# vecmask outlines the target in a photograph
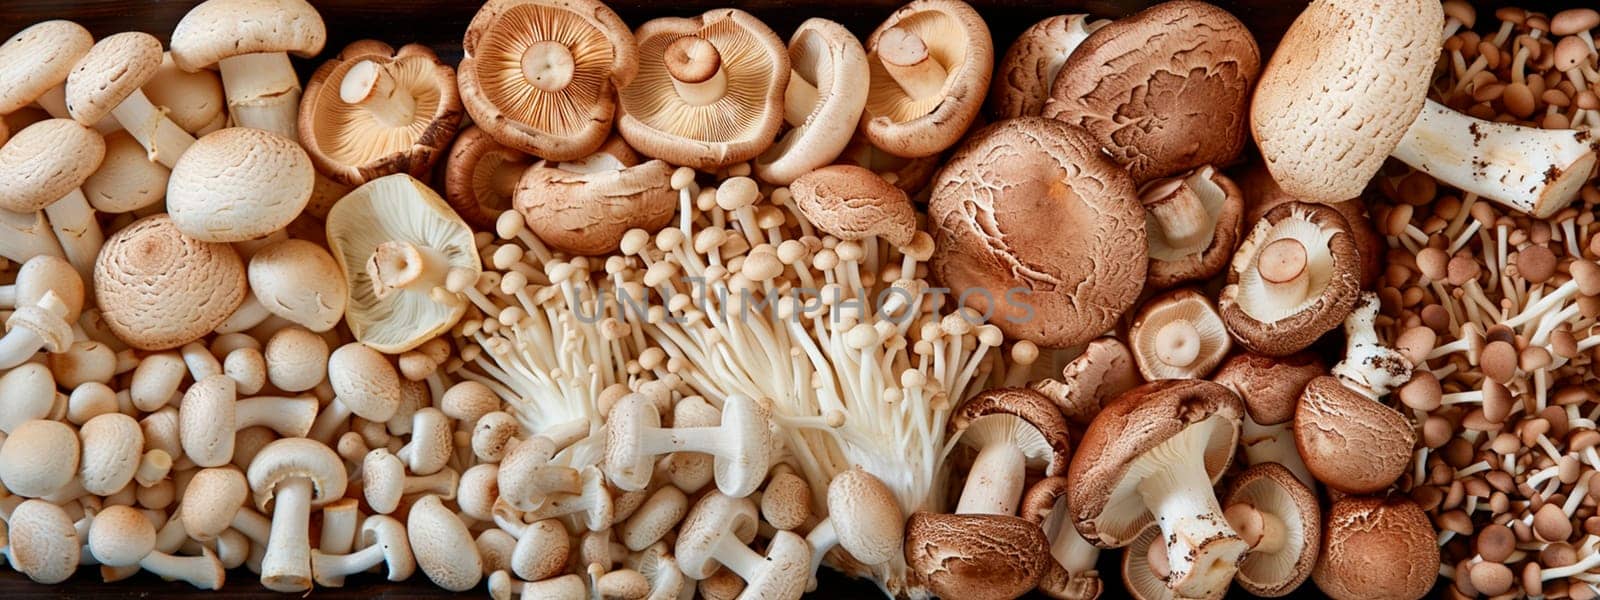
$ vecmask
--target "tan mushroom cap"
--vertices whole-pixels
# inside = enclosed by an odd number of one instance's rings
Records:
[[[222,128],[227,121],[226,102],[221,79],[216,72],[208,70],[189,72],[179,69],[170,52],[164,55],[160,66],[150,80],[143,86],[143,91],[153,105],[167,109],[166,115],[176,124],[193,135],[201,136]]]
[[[905,559],[912,572],[912,578],[923,583],[935,596],[979,600],[1016,598],[1034,588],[1049,566],[1048,541],[1038,526],[1022,518],[1006,515],[958,515],[917,512],[912,514],[906,524]]]
[[[1416,599],[1424,597],[1436,582],[1440,564],[1440,554],[1434,529],[1426,514],[1415,502],[1403,496],[1384,498],[1347,497],[1334,501],[1325,520],[1324,546],[1312,576],[1318,588],[1336,600],[1366,600],[1374,598]]]
[[[966,141],[940,173],[929,203],[929,221],[937,245],[931,264],[933,277],[958,293],[968,292],[966,305],[989,317],[1010,338],[1025,339],[1045,347],[1064,347],[1082,343],[1106,331],[1136,301],[1144,283],[1148,264],[1143,212],[1128,173],[1105,157],[1088,132],[1050,119],[1030,117],[1005,121],[982,129]]]
[[[0,114],[8,114],[20,110],[65,81],[72,69],[94,44],[93,36],[82,26],[68,20],[51,20],[34,24],[10,37],[0,47]]]
[[[954,145],[976,120],[990,84],[994,61],[993,42],[986,22],[970,5],[960,0],[914,0],[890,15],[866,41],[871,76],[868,96],[859,130],[876,146],[898,156],[921,157],[937,154]]]
[[[1232,525],[1248,540],[1282,536],[1282,540],[1271,540],[1280,547],[1270,548],[1259,541],[1241,562],[1235,581],[1253,595],[1263,597],[1281,597],[1293,592],[1310,576],[1321,549],[1322,520],[1316,493],[1279,463],[1261,463],[1250,467],[1233,478],[1221,500],[1224,507],[1244,504],[1254,509],[1230,514],[1243,514],[1245,519]],[[1269,524],[1260,514],[1269,515],[1278,522]]]
[[[1301,351],[1326,332],[1338,326],[1354,307],[1359,291],[1359,256],[1344,216],[1327,206],[1289,202],[1267,213],[1241,243],[1232,260],[1227,284],[1217,301],[1229,330],[1241,345],[1254,352],[1279,356]]]
[[[426,495],[412,505],[407,518],[407,535],[418,565],[434,584],[447,590],[460,592],[473,589],[483,577],[481,558],[477,552],[460,550],[476,548],[466,525],[434,495]]]
[[[1410,462],[1417,435],[1408,420],[1396,410],[1346,387],[1332,376],[1319,376],[1307,384],[1299,399],[1293,425],[1296,447],[1313,476],[1333,489],[1353,494],[1372,493],[1386,488],[1405,472]]]
[[[524,170],[536,159],[496,141],[483,128],[473,125],[462,130],[451,147],[444,176],[445,195],[453,209],[467,222],[477,229],[493,229],[501,212],[512,207],[513,194]]]
[[[97,211],[114,214],[130,212],[156,204],[165,198],[170,172],[164,165],[149,159],[146,149],[124,129],[104,136],[105,155],[101,166],[82,183],[81,190],[92,207]]]
[[[197,540],[208,541],[215,538],[231,525],[235,512],[249,500],[250,489],[244,473],[233,467],[202,468],[194,474],[185,488],[178,513],[186,532]]]
[[[250,463],[247,474],[257,510],[267,511],[274,497],[278,484],[287,479],[304,478],[311,480],[313,491],[310,501],[310,507],[319,507],[340,499],[345,495],[348,480],[343,461],[333,450],[317,441],[304,438],[283,438],[271,442],[261,449]]]
[[[339,400],[357,416],[375,422],[387,422],[396,412],[401,393],[399,376],[383,354],[363,344],[349,342],[333,352],[328,361],[328,374],[329,382]]]
[[[878,236],[896,247],[904,248],[910,245],[917,230],[916,212],[905,192],[866,168],[850,165],[832,165],[813,170],[794,180],[789,189],[801,214],[823,231],[843,240],[858,240]]]
[[[717,9],[692,18],[658,18],[641,25],[635,33],[639,46],[639,69],[633,82],[618,91],[622,114],[616,126],[627,142],[641,153],[677,165],[709,170],[755,158],[772,144],[784,120],[784,96],[791,69],[784,43],[758,18],[737,9]]]
[[[1223,271],[1239,242],[1243,220],[1243,193],[1235,183],[1212,166],[1206,165],[1180,176],[1152,181],[1141,189],[1141,201],[1146,210],[1146,230],[1150,248],[1149,286],[1159,288],[1195,281],[1207,280]]]
[[[556,163],[541,161],[527,168],[517,184],[512,206],[523,216],[529,229],[550,247],[575,255],[596,256],[617,252],[624,234],[633,229],[642,229],[652,233],[668,224],[676,213],[679,193],[670,186],[674,168],[661,160],[644,161],[618,137],[612,137],[595,153],[576,161]]]
[[[74,119],[85,125],[92,125],[105,118],[130,95],[139,90],[154,76],[162,61],[162,44],[154,36],[141,32],[123,32],[101,39],[79,60],[66,81],[65,94],[68,110]]]
[[[1195,0],[1178,0],[1159,4],[1126,18],[1116,20],[1094,32],[1075,50],[1056,79],[1043,115],[1085,127],[1105,146],[1115,162],[1126,165],[1135,181],[1142,182],[1211,164],[1226,164],[1237,158],[1244,145],[1248,103],[1260,66],[1260,52],[1250,31],[1226,10]]]
[[[264,130],[236,127],[221,130],[202,137],[179,158],[171,173],[167,193],[167,207],[174,223],[187,235],[207,242],[236,242],[257,239],[283,229],[300,214],[309,200],[313,189],[315,171],[305,151],[295,142]]]
[[[811,18],[802,23],[789,38],[788,53],[791,72],[785,94],[785,120],[790,127],[776,142],[756,159],[753,170],[761,180],[776,185],[788,184],[804,174],[833,161],[850,143],[866,101],[869,73],[865,51],[858,39],[842,25],[825,19]]]
[[[53,493],[72,480],[78,469],[80,452],[80,440],[72,427],[57,421],[37,419],[25,422],[13,429],[0,450],[0,481],[9,492],[24,497],[42,497]]]
[[[202,337],[226,320],[243,301],[246,294],[246,273],[241,260],[230,245],[199,241],[182,233],[165,214],[142,218],[108,238],[97,258],[93,280],[96,299],[108,327],[123,341],[141,350],[159,350],[178,347]]]
[[[177,65],[185,71],[197,71],[231,57],[249,54],[288,53],[308,58],[321,52],[326,40],[326,27],[319,13],[305,0],[207,0],[188,11],[176,26],[171,37],[171,53]]]
[[[1370,289],[1384,268],[1380,263],[1387,249],[1383,238],[1377,231],[1370,217],[1364,201],[1360,198],[1353,198],[1328,204],[1340,212],[1346,219],[1354,236],[1361,263],[1361,281],[1363,289]],[[1315,202],[1289,194],[1282,189],[1261,161],[1253,161],[1238,173],[1237,183],[1244,195],[1245,212],[1243,221],[1246,231],[1250,230],[1260,218],[1278,205],[1289,202]]]
[[[1311,3],[1291,25],[1263,71],[1250,107],[1251,131],[1270,172],[1287,192],[1315,201],[1334,202],[1357,197],[1399,143],[1422,109],[1440,51],[1444,17],[1440,2],[1432,0],[1406,0],[1378,3],[1354,3],[1325,0]]]
[[[426,178],[453,138],[463,114],[454,71],[425,46],[410,43],[396,51],[386,44],[365,39],[348,45],[339,55],[320,66],[309,80],[300,104],[298,125],[300,141],[320,172],[342,183],[355,186],[385,175],[403,173]]]
[[[629,86],[638,68],[637,46],[626,24],[606,5],[596,0],[492,0],[479,9],[466,31],[459,75],[463,103],[474,121],[501,144],[554,161],[579,159],[597,149],[611,131],[616,105],[614,90]]]
[[[261,248],[251,257],[247,271],[250,287],[258,302],[270,312],[316,333],[332,329],[344,315],[346,300],[338,264],[323,247],[315,243],[297,239],[286,239]]]
[[[1143,382],[1129,348],[1117,337],[1105,336],[1090,341],[1079,356],[1071,360],[1063,368],[1060,381],[1044,380],[1034,384],[1034,388],[1051,397],[1067,419],[1077,425],[1087,425],[1100,410],[1104,403]]]
[[[1111,21],[1082,14],[1065,14],[1047,18],[1034,24],[1020,34],[1004,54],[992,79],[986,109],[990,118],[997,121],[1024,116],[1041,116],[1056,78],[1072,53],[1091,34]]]
[[[106,151],[103,139],[97,132],[70,119],[48,119],[33,124],[18,132],[0,148],[0,208],[15,213],[29,213],[41,210],[77,189],[102,165]]]
[[[1043,447],[1022,448],[1029,469],[1043,472],[1047,477],[1065,474],[1071,455],[1070,435],[1064,418],[1049,398],[1029,388],[1001,388],[987,390],[968,400],[950,417],[950,430],[963,434],[959,439],[968,444],[980,443],[994,435],[1012,435],[1011,430],[1032,429],[1043,442]],[[991,417],[1001,417],[993,421],[994,425],[984,425]],[[1028,433],[1017,433],[1018,437],[1033,437]],[[993,431],[980,432],[980,428]]]
[[[51,584],[59,583],[71,577],[79,565],[83,545],[71,519],[61,507],[42,500],[26,500],[15,508],[7,520],[4,532],[8,547],[7,562],[16,570],[38,583]]]
[[[1140,309],[1129,329],[1128,338],[1134,360],[1145,380],[1195,378],[1205,378],[1231,350],[1232,341],[1221,318],[1208,297],[1193,288],[1182,288],[1148,300]]]
[[[905,519],[895,495],[879,478],[858,467],[846,470],[834,476],[828,486],[827,498],[829,515],[841,546],[858,562],[869,566],[884,563],[901,554]]]
[[[1281,357],[1273,357],[1247,352],[1230,357],[1213,375],[1212,380],[1232,390],[1240,397],[1251,420],[1260,425],[1274,425],[1286,423],[1293,418],[1300,395],[1308,383],[1317,377],[1328,374],[1327,367],[1318,356],[1310,352],[1300,352]]]
[[[82,457],[80,461],[80,475],[84,489],[92,495],[111,495],[122,489],[132,480],[139,465],[139,458],[144,453],[144,438],[142,430],[134,418],[121,413],[112,412],[98,415],[90,419],[81,426],[79,433],[81,440]]]

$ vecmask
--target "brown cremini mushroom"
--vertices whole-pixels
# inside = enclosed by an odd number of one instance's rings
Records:
[[[1017,598],[1034,588],[1049,566],[1048,540],[1038,526],[1022,518],[1006,515],[957,515],[923,512],[912,513],[906,524],[905,557],[915,583],[938,597],[981,600]]]
[[[427,47],[412,43],[397,50],[381,42],[364,40],[351,43],[339,55],[321,65],[308,81],[299,111],[298,126],[301,143],[321,172],[342,183],[355,186],[379,177],[400,172],[426,178],[437,160],[442,157],[459,124],[463,110],[457,92],[455,71],[445,64]]]
[[[916,212],[906,194],[877,174],[864,168],[851,165],[832,165],[813,170],[794,180],[789,189],[800,213],[821,230],[842,240],[857,240],[876,236],[897,247],[910,246],[917,231]]]
[[[225,321],[243,301],[247,290],[245,268],[232,246],[197,240],[181,233],[167,215],[155,215],[137,221],[114,234],[99,253],[93,277],[95,296],[106,323],[119,339],[138,349],[155,350],[174,348],[199,339]]]
[[[1024,116],[1041,116],[1056,78],[1072,53],[1091,34],[1111,21],[1082,14],[1066,14],[1046,18],[1023,31],[1011,45],[1001,60],[993,78],[987,101],[987,111],[990,118],[997,121]]]
[[[786,123],[790,126],[773,145],[757,158],[753,167],[756,175],[765,182],[777,185],[788,184],[804,174],[833,161],[849,144],[866,101],[869,75],[865,51],[857,38],[839,23],[819,18],[811,18],[801,24],[789,40],[788,53],[791,70],[784,101]]]
[[[1239,242],[1243,220],[1243,194],[1235,183],[1208,164],[1182,176],[1152,181],[1141,189],[1141,201],[1146,210],[1150,263],[1147,285],[1162,288],[1187,282],[1210,279],[1225,268]]]
[[[1134,359],[1144,380],[1204,378],[1222,361],[1232,347],[1232,341],[1218,313],[1206,296],[1194,289],[1182,288],[1146,301],[1135,317],[1127,335]]]
[[[1026,477],[1030,469],[1051,477],[1065,474],[1071,451],[1066,421],[1048,397],[1029,388],[1003,388],[985,391],[965,402],[951,417],[951,428],[959,444],[975,449],[975,455],[955,510],[956,514],[1014,514],[1021,500]]]
[[[613,137],[595,153],[578,160],[556,163],[540,161],[527,168],[517,184],[512,205],[523,217],[529,229],[550,247],[575,255],[600,255],[616,252],[625,233],[636,228],[653,233],[669,223],[677,208],[679,194],[671,186],[673,167],[660,160],[644,161],[619,138]]]
[[[327,37],[326,26],[317,10],[304,0],[207,0],[189,10],[175,27],[171,36],[171,55],[179,68],[192,72],[215,65],[220,72],[231,120],[238,126],[266,130],[296,142],[297,111],[301,98],[301,85],[288,56],[289,52],[307,58],[321,53]]]
[[[1347,223],[1339,212],[1326,206],[1289,202],[1266,213],[1242,242],[1233,257],[1227,285],[1219,296],[1218,305],[1229,330],[1243,347],[1258,353],[1279,356],[1301,351],[1323,334],[1339,325],[1355,304],[1359,289],[1359,257]]]
[[[922,157],[936,154],[954,145],[977,118],[990,83],[994,61],[993,42],[986,22],[971,6],[960,0],[914,0],[894,12],[866,39],[867,59],[871,74],[867,99],[860,126],[861,132],[872,144],[892,154],[907,157]]]
[[[1326,367],[1314,353],[1303,352],[1281,357],[1273,357],[1247,352],[1230,357],[1213,375],[1212,380],[1234,391],[1244,403],[1247,418],[1242,422],[1241,441],[1247,463],[1251,465],[1274,462],[1286,467],[1308,486],[1316,483],[1295,446],[1292,424],[1299,399],[1307,384],[1317,377],[1327,373]]]
[[[463,129],[451,147],[444,176],[445,195],[452,207],[467,222],[477,229],[493,229],[501,212],[511,208],[514,192],[523,173],[536,159],[496,141],[483,129],[474,125]]]
[[[1321,554],[1312,575],[1317,587],[1336,600],[1367,600],[1378,598],[1401,600],[1413,600],[1423,598],[1435,584],[1440,567],[1440,553],[1432,524],[1421,508],[1409,498],[1400,496],[1387,498],[1347,497],[1334,501],[1324,521],[1326,527]]]
[[[1052,562],[1038,584],[1039,591],[1056,600],[1093,600],[1101,595],[1102,584],[1096,565],[1100,550],[1077,533],[1066,503],[1066,494],[1071,485],[1065,477],[1045,477],[1029,488],[1019,509],[1020,516],[1040,526],[1049,542]]]

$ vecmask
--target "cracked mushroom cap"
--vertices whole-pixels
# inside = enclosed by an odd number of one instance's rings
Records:
[[[151,34],[133,31],[114,34],[99,41],[75,65],[65,84],[65,99],[69,113],[80,123],[90,126],[111,115],[112,111],[133,93],[140,90],[156,73],[161,64],[163,55],[161,42]]]
[[[1126,546],[1148,525],[1154,523],[1154,516],[1137,491],[1143,473],[1152,469],[1147,462],[1166,458],[1158,449],[1189,437],[1204,447],[1204,463],[1211,482],[1219,479],[1232,461],[1236,449],[1243,409],[1237,397],[1225,387],[1203,380],[1160,380],[1129,390],[1105,407],[1086,430],[1066,476],[1077,483],[1068,493],[1068,505],[1082,537],[1103,547]]]
[[[1115,337],[1105,336],[1090,341],[1079,356],[1074,358],[1064,367],[1059,381],[1046,379],[1034,384],[1034,388],[1051,397],[1067,419],[1075,425],[1087,425],[1099,411],[1106,401],[1143,383],[1131,352],[1123,342]]]
[[[1084,127],[1104,146],[1115,162],[1126,165],[1135,181],[1143,182],[1211,164],[1228,164],[1243,150],[1250,95],[1260,70],[1260,52],[1250,31],[1226,10],[1195,0],[1164,2],[1098,29],[1075,50],[1056,79],[1043,115]]]
[[[790,127],[776,142],[756,159],[753,170],[761,180],[776,185],[788,184],[807,173],[831,162],[847,147],[855,131],[867,98],[867,84],[870,78],[865,51],[858,39],[840,24],[822,18],[811,18],[801,24],[789,40],[788,54],[791,71],[785,95],[785,119]]]
[[[171,52],[177,67],[192,73],[231,57],[252,54],[289,53],[305,58],[313,57],[321,52],[326,41],[326,27],[320,14],[306,0],[207,0],[188,11],[175,27],[171,36]]]
[[[1082,14],[1056,15],[1036,23],[1022,32],[1005,53],[993,78],[987,102],[987,111],[990,118],[995,121],[1024,116],[1041,116],[1056,78],[1072,53],[1091,34],[1111,22]]]
[[[345,495],[348,479],[343,460],[327,446],[314,440],[303,438],[282,438],[269,443],[258,452],[250,464],[247,473],[257,509],[266,512],[272,501],[278,482],[294,478],[311,479],[313,490],[310,507],[319,507],[340,499]]]
[[[1022,518],[1007,515],[953,514],[917,512],[912,514],[906,524],[905,559],[911,571],[911,577],[939,597],[980,600],[1017,598],[1034,588],[1050,565],[1049,543],[1038,526]]]
[[[950,427],[961,444],[977,448],[993,443],[1013,444],[1020,450],[1029,469],[1042,472],[1047,476],[1057,476],[1065,473],[1072,453],[1067,425],[1058,408],[1043,394],[1028,388],[1003,388],[984,391],[964,403],[951,417]]]
[[[41,210],[77,189],[101,166],[105,156],[105,142],[97,132],[70,119],[47,119],[30,125],[18,132],[0,148],[0,209],[16,213],[31,213]]]
[[[498,142],[479,126],[471,125],[460,132],[450,151],[444,177],[445,195],[453,209],[467,222],[477,229],[493,230],[502,211],[510,209],[517,184],[523,172],[535,159],[526,154]]]
[[[140,350],[159,350],[178,347],[201,338],[228,319],[241,304],[247,292],[245,267],[231,245],[201,241],[182,234],[165,213],[138,220],[109,237],[96,259],[93,281],[95,296],[107,325],[119,339]]]
[[[271,313],[314,332],[323,332],[332,329],[344,315],[346,300],[338,264],[322,245],[298,239],[285,239],[262,248],[251,256],[247,270],[250,288],[259,303]]]
[[[932,156],[952,146],[967,132],[979,113],[991,79],[994,62],[993,42],[986,22],[970,5],[960,0],[914,0],[890,15],[866,41],[871,84],[859,129],[872,144],[892,154],[907,157]]]
[[[86,29],[74,22],[65,20],[51,20],[35,24],[13,35],[0,45],[0,114],[9,114],[20,110],[65,81],[71,71],[94,44],[93,37]]]
[[[548,160],[561,161],[579,159],[597,150],[611,131],[616,105],[614,90],[628,87],[639,67],[639,53],[632,32],[612,10],[597,0],[494,0],[483,5],[469,25],[463,43],[464,56],[458,73],[463,104],[474,121],[501,144]]]
[[[1229,330],[1245,349],[1278,357],[1303,350],[1323,334],[1339,325],[1354,307],[1359,291],[1359,255],[1345,218],[1331,207],[1295,202],[1276,207],[1257,222],[1233,256],[1227,287],[1221,291],[1218,304]]]
[[[1320,551],[1322,530],[1321,513],[1316,494],[1286,468],[1277,463],[1263,463],[1252,466],[1233,478],[1221,500],[1231,525],[1253,548],[1241,561],[1235,581],[1248,592],[1258,597],[1281,597],[1293,592],[1309,577]]]
[[[679,193],[670,186],[674,168],[661,160],[641,161],[638,155],[619,138],[613,137],[595,153],[580,160],[564,162],[539,161],[525,170],[515,190],[513,206],[524,218],[529,229],[551,247],[574,255],[595,256],[617,252],[625,233],[633,229],[642,229],[652,233],[668,224],[676,212]]]
[[[1326,527],[1321,555],[1311,575],[1317,587],[1336,600],[1363,600],[1375,598],[1423,598],[1435,584],[1440,566],[1440,554],[1435,532],[1427,515],[1415,502],[1403,496],[1385,498],[1347,497],[1334,501],[1325,520]]]
[[[766,25],[748,13],[735,9],[717,9],[693,18],[660,18],[646,22],[634,32],[639,44],[639,70],[633,82],[619,91],[622,114],[617,127],[629,144],[643,154],[679,165],[708,171],[754,158],[771,146],[784,120],[784,97],[790,73],[788,53],[781,40]]]
[[[1326,0],[1312,3],[1291,24],[1262,73],[1250,110],[1251,131],[1269,170],[1286,192],[1315,201],[1336,202],[1357,197],[1390,155],[1423,108],[1440,50],[1444,16],[1440,3],[1433,0],[1357,3]]]
[[[1127,172],[1105,157],[1100,146],[1086,131],[1050,119],[1026,117],[990,125],[969,138],[940,172],[930,198],[929,217],[936,243],[931,265],[933,277],[966,297],[966,305],[988,316],[1008,337],[1028,340],[1045,347],[1076,346],[1105,332],[1139,298],[1148,264],[1143,211]]]
[[[1161,288],[1188,282],[1207,280],[1221,272],[1226,266],[1239,242],[1243,218],[1243,195],[1238,185],[1208,164],[1182,176],[1152,181],[1141,189],[1141,201],[1146,210],[1146,227],[1150,259],[1148,285]]]
[[[174,224],[187,235],[206,242],[237,242],[258,239],[283,229],[299,215],[309,202],[314,187],[315,171],[311,161],[299,144],[264,130],[235,127],[220,130],[200,138],[178,159],[171,172],[168,184],[166,206]]]
[[[468,302],[457,290],[476,281],[482,268],[471,230],[432,189],[409,175],[397,174],[373,180],[351,192],[331,209],[325,224],[329,246],[344,275],[347,296],[346,321],[356,339],[382,352],[397,353],[412,349],[454,325],[465,312]]]
[[[1146,302],[1135,317],[1128,334],[1134,360],[1144,380],[1204,378],[1218,365],[1231,349],[1232,341],[1219,315],[1209,299],[1197,290],[1184,288],[1161,295]]]
[[[1364,201],[1359,197],[1325,204],[1329,204],[1345,217],[1355,239],[1361,262],[1361,280],[1363,289],[1371,289],[1373,283],[1382,272],[1384,266],[1380,264],[1386,251],[1385,243],[1374,226]],[[1261,217],[1277,206],[1289,202],[1315,202],[1285,192],[1261,161],[1253,161],[1238,174],[1237,183],[1243,194],[1245,210],[1243,222],[1246,229],[1252,228]]]
[[[396,51],[384,43],[365,40],[351,43],[341,53],[318,68],[308,82],[300,104],[298,126],[300,141],[319,171],[344,184],[356,186],[381,176],[400,173],[426,178],[454,136],[462,116],[461,101],[457,94],[456,73],[427,47],[412,43]]]
[[[1337,490],[1354,494],[1373,493],[1388,487],[1404,473],[1410,463],[1417,434],[1406,418],[1394,409],[1345,386],[1334,376],[1320,376],[1308,383],[1299,398],[1293,423],[1296,446],[1307,467],[1316,479]]]
[[[917,230],[915,210],[905,192],[870,170],[852,165],[832,165],[813,170],[794,180],[789,189],[801,214],[821,230],[842,240],[859,240],[876,236],[900,248],[910,245]]]
[[[1214,374],[1211,380],[1232,390],[1240,397],[1251,420],[1260,425],[1276,425],[1289,422],[1293,417],[1301,394],[1311,380],[1328,374],[1327,367],[1313,352],[1301,352],[1281,357],[1274,357],[1248,352],[1230,357]]]

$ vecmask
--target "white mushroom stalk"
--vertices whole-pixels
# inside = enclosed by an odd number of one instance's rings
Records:
[[[1153,449],[1128,469],[1130,474],[1125,480],[1137,481],[1137,491],[1156,518],[1163,539],[1167,541],[1168,585],[1178,592],[1225,589],[1236,571],[1237,561],[1245,549],[1227,520],[1213,490],[1205,462],[1207,436],[1205,429],[1214,426],[1225,426],[1224,419],[1212,416],[1207,422],[1191,426],[1177,436]],[[1235,538],[1232,542],[1214,543],[1228,538]]]
[[[388,127],[405,127],[412,123],[416,110],[416,98],[397,85],[395,77],[390,73],[391,65],[383,64],[370,60],[362,60],[351,67],[346,73],[339,90],[340,99],[346,103],[361,106],[377,121]]]
[[[1345,322],[1346,346],[1345,358],[1331,369],[1331,373],[1349,388],[1377,400],[1410,380],[1412,369],[1412,363],[1398,351],[1383,343],[1379,338],[1375,328],[1375,324],[1380,305],[1378,296],[1371,292],[1363,292]]]

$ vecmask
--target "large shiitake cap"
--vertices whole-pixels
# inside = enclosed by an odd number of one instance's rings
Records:
[[[1440,564],[1440,552],[1433,526],[1426,513],[1412,500],[1403,496],[1380,498],[1351,496],[1334,501],[1325,520],[1324,546],[1311,576],[1319,589],[1336,600],[1368,600],[1376,598],[1410,600],[1423,598],[1437,581]]]
[[[1233,257],[1227,285],[1217,301],[1228,329],[1242,346],[1257,353],[1280,356],[1303,350],[1328,331],[1338,326],[1351,311],[1359,294],[1359,256],[1346,219],[1336,210],[1328,206],[1295,202],[1283,204],[1267,213],[1244,239]]]
[[[69,112],[80,123],[92,125],[109,116],[114,109],[151,79],[161,65],[163,53],[161,42],[153,36],[142,32],[124,32],[109,36],[96,43],[74,67],[65,84],[65,98]]]
[[[105,143],[97,132],[70,119],[47,119],[33,124],[20,131],[0,149],[0,208],[15,213],[31,213],[49,206],[80,187],[102,164],[105,154]]]
[[[921,157],[938,154],[956,143],[977,118],[990,83],[994,61],[993,41],[986,22],[970,5],[960,0],[914,0],[890,15],[866,41],[871,82],[859,129],[874,145],[900,157]]]
[[[937,597],[973,600],[995,600],[1017,598],[1034,588],[1049,566],[1049,542],[1039,527],[1025,519],[1008,515],[967,514],[963,515],[917,512],[912,514],[906,524],[905,558],[914,579],[921,582]]]
[[[298,124],[300,141],[321,172],[347,185],[359,185],[374,178],[398,172],[425,178],[454,137],[463,112],[457,92],[455,71],[441,62],[431,49],[417,44],[406,45],[397,51],[382,42],[364,40],[351,43],[336,57],[320,66],[309,80],[300,105]]]
[[[171,53],[176,64],[183,70],[193,72],[232,57],[250,54],[289,53],[308,58],[321,52],[326,41],[326,27],[319,13],[306,0],[207,0],[188,11],[175,27],[171,39]]]
[[[200,338],[226,320],[243,301],[246,294],[246,275],[243,263],[230,245],[200,241],[180,232],[167,214],[142,218],[108,238],[96,260],[93,281],[97,303],[110,330],[129,345],[146,351],[174,348]]]
[[[1290,193],[1324,203],[1356,198],[1398,144],[1423,107],[1440,50],[1444,17],[1440,2],[1433,0],[1318,0],[1311,3],[1290,26],[1264,70],[1250,107],[1251,131],[1273,177]]]
[[[217,131],[199,139],[179,158],[170,175],[167,193],[167,208],[174,224],[189,237],[208,242],[236,242],[257,239],[283,229],[299,215],[309,201],[314,185],[315,171],[305,151],[295,142],[264,130],[236,127]]]
[[[1319,376],[1307,384],[1299,399],[1293,423],[1295,444],[1307,468],[1316,479],[1339,491],[1356,494],[1377,492],[1387,487],[1402,475],[1409,465],[1417,435],[1409,421],[1396,410],[1345,386],[1334,376]],[[1485,386],[1498,386],[1491,381]]]
[[[987,101],[987,112],[990,118],[996,121],[1023,116],[1041,116],[1055,80],[1071,54],[1092,33],[1110,22],[1081,14],[1067,14],[1046,18],[1023,31],[1005,53],[993,78]]]
[[[35,24],[15,34],[0,45],[0,114],[8,114],[23,108],[65,81],[72,69],[94,44],[92,35],[80,25],[67,20],[52,20]]]
[[[1269,462],[1254,465],[1234,477],[1223,494],[1222,501],[1228,521],[1253,547],[1242,561],[1235,581],[1253,595],[1264,597],[1281,597],[1293,592],[1310,576],[1320,551],[1322,530],[1321,513],[1315,492],[1281,464]]]
[[[1197,0],[1178,0],[1157,5],[1096,30],[1073,52],[1054,84],[1043,115],[1085,127],[1103,144],[1115,161],[1126,166],[1135,180],[1141,182],[1182,172],[1208,164],[1226,164],[1236,159],[1243,147],[1248,103],[1260,66],[1260,52],[1250,31],[1227,11]]]
[[[518,182],[512,205],[524,218],[530,230],[551,247],[571,254],[593,256],[616,252],[625,233],[637,228],[653,233],[668,224],[676,212],[679,195],[670,185],[674,168],[661,160],[644,161],[618,137],[613,137],[597,151],[579,161],[555,163],[543,160],[527,168]]]
[[[1105,332],[1135,302],[1142,289],[1148,266],[1144,213],[1128,173],[1103,155],[1100,143],[1083,129],[1045,118],[1025,117],[987,126],[964,143],[939,174],[930,196],[929,217],[937,248],[932,257],[932,276],[959,293],[974,289],[983,293],[966,293],[968,307],[990,314],[990,320],[1009,336],[1052,348],[1080,344]]]
[[[870,170],[852,165],[833,165],[811,171],[795,180],[789,187],[800,213],[824,232],[844,240],[857,240],[877,236],[897,247],[909,246],[917,230],[915,210],[905,192]]]

